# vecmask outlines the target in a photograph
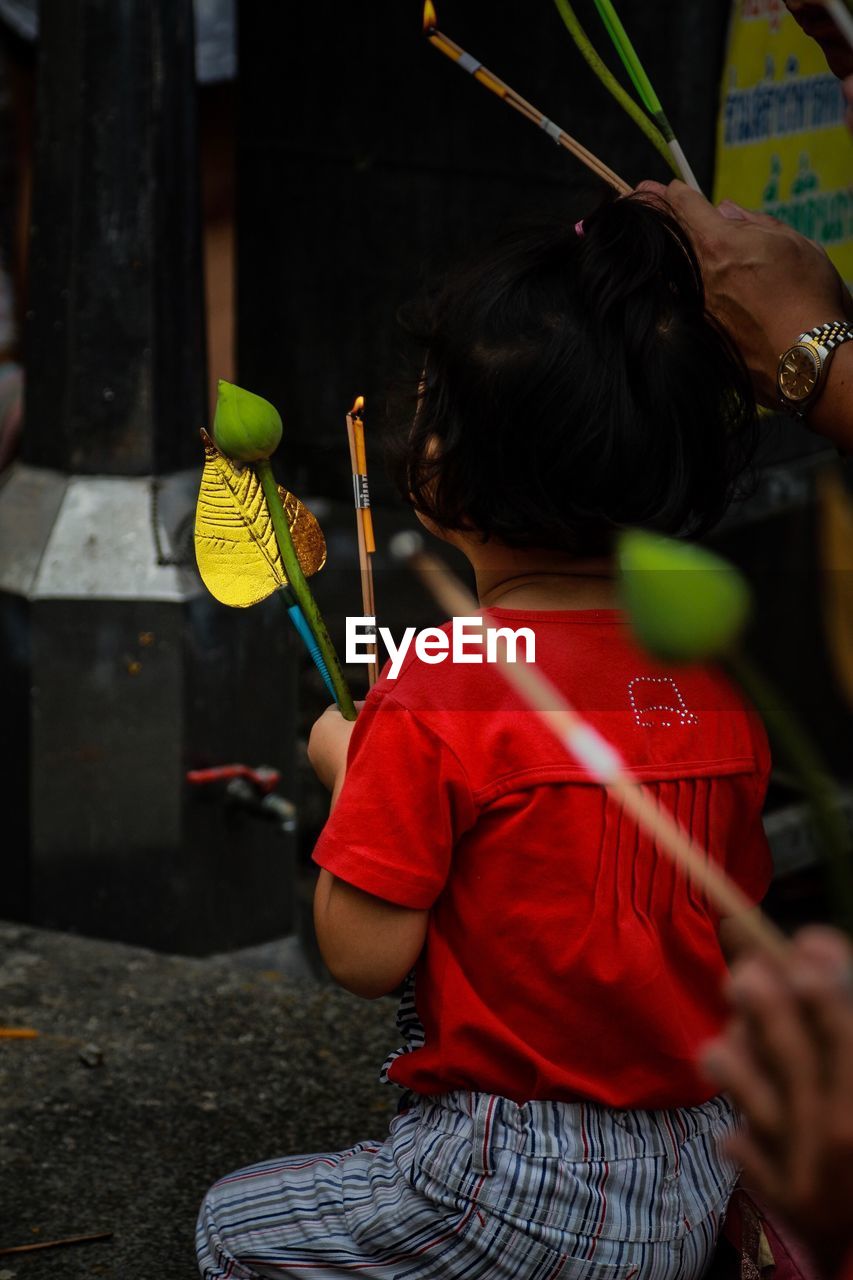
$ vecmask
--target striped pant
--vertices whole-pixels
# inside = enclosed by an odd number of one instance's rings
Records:
[[[721,1097],[697,1107],[664,1111],[616,1111],[590,1104],[531,1102],[521,1105],[493,1095],[461,1091],[436,1098],[421,1098],[394,1119],[386,1141],[363,1142],[344,1152],[277,1159],[232,1173],[212,1186],[203,1203],[196,1228],[199,1263],[204,1280],[243,1280],[284,1276],[323,1280],[358,1273],[385,1280],[583,1280],[699,1280],[709,1264],[737,1170],[720,1152],[720,1142],[737,1124],[731,1105]]]

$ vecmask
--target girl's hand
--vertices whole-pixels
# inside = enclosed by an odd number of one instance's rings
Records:
[[[308,743],[308,758],[319,780],[332,792],[338,791],[346,770],[346,763],[349,741],[356,722],[344,720],[337,706],[333,704],[325,710],[312,727]],[[355,704],[358,711],[364,705],[363,701]]]

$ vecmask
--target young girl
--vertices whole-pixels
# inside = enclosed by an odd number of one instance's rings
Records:
[[[266,1276],[553,1280],[697,1280],[707,1267],[737,1171],[720,1150],[736,1123],[731,1106],[697,1073],[696,1052],[722,1026],[725,920],[522,706],[495,666],[423,662],[411,651],[397,680],[383,674],[352,727],[332,708],[316,723],[309,747],[314,768],[333,793],[333,810],[313,856],[321,868],[314,909],[318,938],[330,971],[344,987],[369,998],[392,992],[410,973],[398,1021],[407,1043],[385,1064],[384,1077],[407,1090],[388,1137],[340,1153],[279,1159],[227,1176],[210,1190],[200,1213],[197,1248],[205,1278]],[[480,601],[507,626],[535,631],[537,665],[626,757],[634,773],[757,902],[769,883],[770,863],[760,817],[770,761],[761,727],[715,670],[658,667],[637,647],[616,605],[611,554],[614,531],[631,524],[677,534],[703,532],[721,515],[750,453],[756,414],[746,372],[724,336],[705,314],[700,274],[687,237],[661,206],[636,195],[604,206],[578,226],[552,225],[509,235],[469,272],[445,285],[430,303],[416,419],[397,451],[401,486],[427,527],[464,550],[475,570]]]

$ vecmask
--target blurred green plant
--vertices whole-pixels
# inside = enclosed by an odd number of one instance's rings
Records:
[[[853,934],[853,873],[850,831],[839,802],[838,790],[811,740],[781,696],[744,651],[741,640],[751,611],[751,594],[747,583],[736,568],[703,546],[631,528],[620,535],[617,548],[622,599],[632,627],[641,645],[655,658],[665,663],[720,662],[739,684],[755,706],[809,801],[821,851],[824,855],[837,923]]]

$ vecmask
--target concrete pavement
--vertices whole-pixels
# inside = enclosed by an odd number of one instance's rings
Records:
[[[111,1278],[115,1280],[191,1280],[196,1275],[192,1234],[199,1200],[212,1180],[242,1165],[283,1154],[340,1149],[359,1139],[384,1137],[398,1094],[376,1080],[383,1058],[397,1043],[394,1000],[364,1002],[312,977],[294,941],[205,960],[182,958],[10,924],[0,924],[0,1025],[38,1029],[35,1040],[0,1039],[0,1247],[110,1230],[111,1241],[25,1254],[0,1255],[0,1280]]]

